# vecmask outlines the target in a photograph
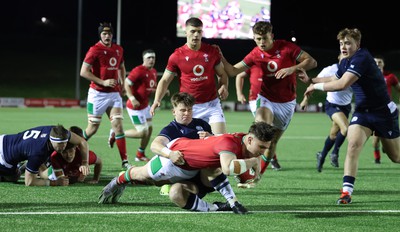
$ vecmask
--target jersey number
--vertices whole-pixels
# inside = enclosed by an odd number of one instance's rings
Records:
[[[32,138],[37,139],[39,137],[40,133],[41,132],[36,130],[32,130],[30,131],[26,131],[23,136],[23,138],[24,140]]]

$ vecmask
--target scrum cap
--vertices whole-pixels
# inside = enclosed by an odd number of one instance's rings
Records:
[[[99,37],[100,35],[103,31],[107,31],[111,33],[112,35],[113,33],[113,28],[111,24],[112,23],[108,23],[104,22],[99,24],[101,25],[98,28],[98,33]]]

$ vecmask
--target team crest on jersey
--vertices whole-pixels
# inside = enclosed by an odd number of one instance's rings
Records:
[[[261,57],[263,59],[265,57],[263,53],[262,52]]]
[[[107,55],[107,51],[104,51],[104,54]]]
[[[205,60],[205,62],[206,62],[210,61],[208,59],[208,54],[204,54],[203,56]]]
[[[120,56],[119,50],[116,50],[117,56]]]
[[[185,60],[188,61],[189,59],[188,55],[187,57],[186,55]]]
[[[280,51],[281,50],[276,50],[275,53],[277,57],[277,58],[281,58]]]

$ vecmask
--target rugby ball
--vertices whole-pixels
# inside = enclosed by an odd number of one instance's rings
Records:
[[[242,184],[246,183],[253,182],[255,178],[255,172],[253,168],[248,169],[246,172],[245,172],[239,175],[235,176],[235,180],[239,183],[243,183]]]

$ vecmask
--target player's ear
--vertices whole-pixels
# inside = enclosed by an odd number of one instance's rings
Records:
[[[246,139],[249,145],[251,145],[251,144],[254,139],[252,135],[250,134],[249,134]]]

